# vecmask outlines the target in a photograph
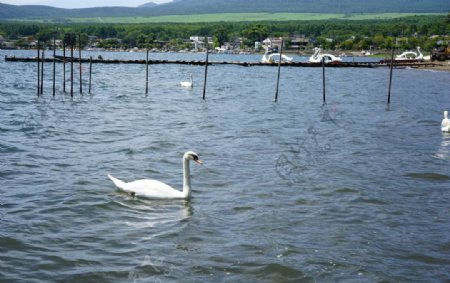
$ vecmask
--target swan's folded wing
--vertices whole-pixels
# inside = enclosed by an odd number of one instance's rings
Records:
[[[151,198],[175,198],[182,197],[182,192],[177,190],[166,184],[156,180],[145,179],[143,180],[139,180],[131,182],[126,184],[126,188],[123,190],[134,192],[137,196],[141,196]]]

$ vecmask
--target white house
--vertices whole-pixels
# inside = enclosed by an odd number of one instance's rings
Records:
[[[194,47],[196,50],[201,49],[205,47],[205,42],[204,44],[205,37],[199,36],[192,36],[191,35],[190,40],[194,45]],[[211,47],[212,47],[213,42],[212,37],[207,37],[208,42],[208,46]]]

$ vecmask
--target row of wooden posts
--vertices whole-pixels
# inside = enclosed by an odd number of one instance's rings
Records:
[[[43,85],[45,54],[43,50],[40,58],[40,44],[38,40],[37,48],[38,62],[37,96],[43,95]],[[73,52],[74,54],[74,46],[73,41],[70,45],[70,78],[71,83],[70,90],[71,97],[73,97],[74,90],[73,85],[74,71],[73,67],[74,61]],[[281,39],[281,43],[278,67],[275,97],[275,102],[278,102],[279,90],[279,85],[281,73],[281,60],[283,53],[283,39]],[[206,50],[206,54],[203,89],[203,100],[206,100],[206,93],[207,77],[209,58],[208,45],[207,38],[205,38]],[[392,80],[394,56],[394,49],[392,49],[389,80],[388,97],[387,105],[390,106]],[[53,44],[53,96],[55,96],[56,90],[56,82],[55,78],[56,74],[56,49],[55,38]],[[325,60],[323,57],[322,62],[323,100],[324,105],[326,102],[326,83]],[[63,86],[63,92],[66,93],[66,53],[65,55],[66,49],[65,42],[63,42],[63,75],[64,79]],[[79,43],[78,47],[79,53],[79,82],[80,80],[79,91],[81,95],[83,93],[82,86],[82,72],[81,47]],[[148,88],[149,80],[149,51],[147,48],[146,61],[146,81],[145,94],[148,95],[149,87]],[[90,56],[89,73],[89,88],[88,93],[91,94],[92,70],[92,56]],[[80,34],[78,37],[80,42]],[[40,62],[42,58],[42,64]]]
[[[39,39],[37,45],[37,64],[38,62],[37,71],[37,95],[39,96],[43,95],[44,75],[44,71],[45,53],[43,49],[41,54]],[[74,50],[74,46],[73,41],[70,45],[70,83],[71,81],[70,90],[71,97],[73,97],[74,91],[73,78],[74,80],[74,55],[73,57]],[[53,97],[56,93],[56,41],[57,40],[53,39]],[[66,93],[66,50],[65,41],[63,41],[63,92]],[[79,52],[79,77],[80,83],[79,88],[80,94],[83,93],[81,55],[81,47],[79,44],[78,48]],[[91,94],[92,70],[92,56],[90,56],[89,79],[89,86],[88,93]],[[79,37],[79,43],[80,41],[80,35]]]
[[[283,40],[281,37],[280,52],[278,66],[277,80],[276,87],[275,97],[275,101],[276,103],[278,99],[279,89],[279,83],[280,79],[281,65],[283,48]],[[394,51],[394,47],[392,50],[390,64],[390,71],[389,80],[388,95],[387,106],[389,110],[391,97],[392,77],[393,73]],[[322,60],[322,71],[323,93],[323,103],[325,106],[326,100],[326,83],[325,62],[325,57],[323,57]],[[206,84],[206,71],[205,73],[205,86]],[[203,98],[204,100],[204,95]]]

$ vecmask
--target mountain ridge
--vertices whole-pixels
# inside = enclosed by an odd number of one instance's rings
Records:
[[[180,15],[226,13],[259,13],[263,12],[276,13],[282,12],[301,13],[338,13],[345,14],[368,13],[450,13],[450,1],[446,0],[379,0],[370,2],[358,0],[290,0],[248,0],[244,1],[238,0],[177,0],[168,3],[160,4],[149,2],[138,7],[100,7],[76,9],[68,9],[39,5],[12,5],[0,3],[0,19],[6,20],[11,19],[57,19],[103,17],[146,17],[170,15]]]
[[[151,8],[156,6],[159,4],[152,2],[148,2],[143,4],[138,6],[137,8]]]

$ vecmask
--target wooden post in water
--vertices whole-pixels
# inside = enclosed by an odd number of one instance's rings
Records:
[[[43,85],[44,71],[45,55],[44,48],[42,51],[42,57],[41,55],[42,60],[41,69],[41,77],[40,90],[40,94],[43,95]],[[45,44],[44,45],[45,47]]]
[[[71,36],[71,87],[70,94],[71,92],[71,97],[73,97],[73,82],[74,72],[73,67],[74,59],[73,55],[74,47],[74,41],[72,35]]]
[[[63,91],[65,94],[66,90],[66,52],[65,37],[63,40]]]
[[[82,66],[81,49],[81,34],[79,34],[78,37],[78,41],[79,57],[79,72],[80,94],[82,94],[82,84],[83,86],[82,77]]]
[[[148,78],[149,74],[148,66],[149,64],[149,50],[147,47],[146,54],[146,86],[145,93],[147,96],[148,92],[148,88],[149,76]]]
[[[90,56],[89,74],[89,89],[88,93],[91,94],[91,88],[92,72],[92,56]]]
[[[388,97],[387,106],[389,110],[391,96],[391,92],[392,80],[393,72],[394,54],[394,50],[395,48],[393,46],[391,54],[390,71],[389,83],[388,92]]]
[[[278,99],[279,89],[280,74],[281,70],[282,55],[283,47],[283,38],[281,38],[281,43],[279,56],[278,69],[277,79],[276,92],[275,97],[275,101],[276,103]]]
[[[40,43],[38,39],[37,44],[37,76],[37,95],[39,98],[40,94]]]
[[[327,103],[326,102],[326,84],[325,67],[325,55],[322,59],[322,67],[323,83],[323,104]]]
[[[206,96],[206,90],[207,78],[208,64],[209,58],[208,43],[208,39],[206,36],[205,39],[206,54],[205,69],[204,83],[203,92],[203,100],[205,100]]]
[[[56,63],[55,59],[56,53],[56,40],[54,36],[53,41],[53,96],[55,96],[56,90],[56,80],[55,82],[56,76]]]

